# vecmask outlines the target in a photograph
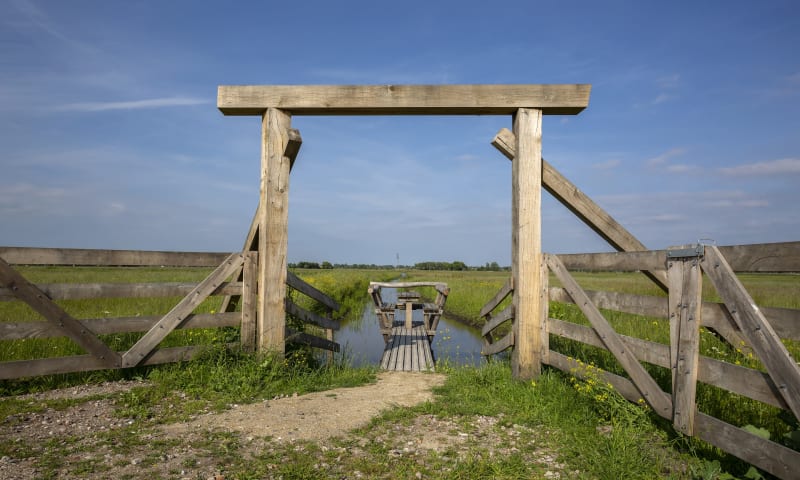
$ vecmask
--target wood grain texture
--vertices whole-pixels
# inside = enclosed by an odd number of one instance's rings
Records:
[[[336,330],[340,328],[339,322],[322,316],[307,310],[295,304],[290,299],[286,298],[286,312],[305,323],[313,324],[325,329]]]
[[[152,328],[163,316],[152,316],[121,317],[105,318],[80,319],[81,323],[97,335],[136,332],[145,332]],[[16,340],[34,338],[50,338],[65,337],[65,332],[48,322],[44,321],[28,322],[0,322],[0,340]],[[180,329],[213,328],[232,326],[239,326],[241,317],[238,311],[212,314],[190,314],[181,325]]]
[[[481,352],[481,355],[486,356],[497,354],[515,345],[515,336],[514,331],[511,331],[502,338],[492,343],[490,343],[484,340]]]
[[[703,356],[699,356],[698,380],[755,400],[763,402],[788,411],[788,406],[778,392],[777,387],[768,375],[760,371]],[[667,345],[627,336],[621,334],[620,337],[638,360],[666,368],[671,368],[670,349]],[[549,318],[549,333],[600,348],[606,349],[605,345],[597,334],[592,328],[556,319]]]
[[[725,258],[715,246],[706,246],[704,256],[701,262],[703,270],[722,299],[731,315],[747,341],[766,368],[796,418],[800,418],[800,369],[780,339],[735,274]]]
[[[181,252],[124,250],[78,249],[46,248],[11,247],[0,247],[0,258],[13,265],[56,265],[79,266],[164,266],[187,267],[216,267],[231,253]]]
[[[439,282],[427,282],[420,281],[416,282],[370,282],[369,287],[372,291],[379,290],[382,288],[409,288],[429,286],[446,296],[449,294],[449,289],[447,283]]]
[[[145,359],[167,335],[180,325],[194,309],[208,297],[211,293],[215,291],[224,280],[232,275],[235,270],[241,266],[244,259],[242,254],[232,254],[205,279],[201,282],[153,327],[132,346],[122,357],[121,367],[126,368],[136,366],[142,363]]]
[[[257,207],[244,242],[243,251],[258,251],[258,235],[261,215],[261,203]],[[290,161],[290,171],[293,166],[302,144],[302,139],[300,133],[297,129],[289,129],[287,133],[288,137],[287,145],[284,151],[284,156]],[[224,298],[219,311],[235,311],[237,305],[240,300],[239,296],[233,295],[229,295]],[[242,272],[238,271],[234,277],[237,280],[242,280]]]
[[[288,234],[288,210],[290,161],[284,154],[289,141],[288,132],[291,126],[291,116],[286,112],[272,107],[263,112],[262,123],[262,146],[259,233],[259,297],[260,301],[258,313],[259,351],[271,351],[279,355],[285,353],[285,315],[284,300],[286,293]]]
[[[513,123],[516,140],[516,158],[512,165],[512,273],[514,292],[512,300],[516,317],[513,326],[515,345],[512,354],[512,374],[515,378],[525,380],[538,377],[541,371],[541,276],[542,260],[541,237],[541,182],[542,114],[541,110],[521,108],[516,112]]]
[[[513,277],[507,281],[495,295],[495,296],[486,303],[482,308],[479,313],[478,317],[484,317],[496,308],[507,296],[513,292]]]
[[[530,84],[526,85],[253,85],[222,85],[218,87],[217,107],[224,115],[260,115],[269,108],[281,109],[295,115],[497,115],[514,114],[518,108],[532,108],[542,110],[544,114],[573,115],[579,113],[588,106],[591,84]]]
[[[693,435],[694,429],[700,336],[700,322],[702,306],[702,276],[700,266],[697,258],[672,260],[668,262],[668,271],[671,338],[672,395],[673,401],[673,425],[677,431],[687,435]]]
[[[800,242],[785,242],[715,247],[724,255],[733,254],[729,263],[734,272],[773,273],[792,273],[800,271]],[[571,270],[600,271],[614,271],[665,270],[667,250],[653,250],[642,252],[632,252],[561,254],[560,258],[567,268]]]
[[[169,283],[113,283],[75,284],[65,283],[36,285],[40,290],[53,300],[65,300],[115,298],[146,298],[169,297],[183,297],[195,288],[196,283],[171,282]],[[223,282],[211,295],[240,294],[242,289],[242,282]],[[0,301],[9,301],[17,299],[12,291],[6,288],[0,287]]]
[[[94,332],[66,312],[43,292],[29,282],[0,257],[0,285],[10,290],[19,298],[40,314],[49,322],[64,332],[64,334],[86,351],[95,357],[106,367],[117,367],[120,363],[120,357],[96,336]]]
[[[323,292],[317,289],[303,280],[291,271],[287,271],[286,281],[287,285],[320,303],[326,307],[335,311],[339,311],[340,307],[337,302]]]
[[[76,356],[6,362],[0,363],[0,379],[9,379],[77,372],[104,370],[110,368],[100,360],[90,355]],[[155,352],[142,363],[143,366],[171,363],[190,360],[208,349],[204,346],[165,347]],[[227,344],[227,348],[233,348],[236,344]]]
[[[789,479],[797,477],[796,473],[800,470],[800,452],[794,451],[779,444],[759,437],[701,412],[697,412],[695,433],[697,437],[752,464],[761,469],[781,478]],[[641,396],[631,381],[623,377],[604,371],[600,371],[601,378],[610,384],[627,399],[632,402],[637,402]],[[582,378],[586,376],[582,366],[574,360],[556,352],[551,352],[549,364],[561,370]]]
[[[337,343],[330,340],[305,333],[296,331],[290,328],[286,328],[285,335],[286,342],[297,343],[307,345],[316,348],[329,351],[338,352],[340,351],[340,345]]]
[[[481,334],[485,337],[487,335],[500,325],[505,322],[514,318],[514,304],[508,306],[495,316],[490,318],[482,328]]]
[[[549,163],[542,158],[542,186],[561,203],[614,248],[619,251],[643,251],[648,249],[638,239]],[[504,127],[498,133],[491,143],[504,155],[512,161],[516,156],[515,134]],[[666,277],[663,271],[656,270],[652,271],[642,271],[659,287],[666,291]]]
[[[257,252],[249,251],[243,254],[244,256],[242,270],[243,286],[241,298],[242,303],[240,339],[243,349],[247,351],[254,351],[256,347],[258,334],[257,329],[257,322],[258,292],[257,288],[258,268],[258,256]],[[238,275],[234,274],[234,278]]]
[[[658,385],[642,366],[622,340],[619,335],[608,322],[564,267],[557,256],[547,254],[546,258],[548,266],[561,282],[566,290],[587,318],[600,337],[606,347],[610,351],[632,379],[636,387],[647,402],[660,416],[671,418],[673,409],[671,399]]]

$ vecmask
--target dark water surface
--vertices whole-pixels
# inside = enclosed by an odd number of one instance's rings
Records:
[[[365,307],[361,317],[342,324],[341,330],[335,332],[335,341],[341,345],[343,354],[354,366],[375,365],[380,363],[384,347],[383,337],[380,333],[379,324],[374,305],[370,302]],[[432,345],[433,352],[437,365],[447,362],[452,365],[477,365],[485,361],[480,354],[482,342],[479,330],[465,325],[444,316],[440,319]],[[396,302],[397,289],[385,288],[380,292],[385,302]],[[414,321],[423,321],[423,315],[421,310],[414,310]],[[404,318],[404,312],[397,312],[397,319]]]

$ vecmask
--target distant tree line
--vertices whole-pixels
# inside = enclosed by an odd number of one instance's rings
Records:
[[[311,269],[372,269],[376,270],[399,269],[437,270],[442,271],[465,271],[469,270],[484,271],[498,271],[509,270],[511,267],[502,267],[496,262],[488,262],[482,266],[469,266],[461,261],[446,262],[436,261],[419,262],[412,266],[404,265],[351,264],[333,264],[327,261],[319,262],[302,261],[294,263],[289,263],[288,268]]]

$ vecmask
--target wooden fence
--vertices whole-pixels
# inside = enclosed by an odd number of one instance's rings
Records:
[[[786,273],[800,271],[800,242],[783,243],[721,247],[702,245],[658,251],[543,256],[544,270],[554,273],[564,287],[547,287],[547,274],[542,293],[545,305],[554,302],[575,304],[592,325],[586,326],[544,316],[540,362],[581,377],[592,375],[584,363],[550,348],[550,339],[560,337],[609,351],[626,372],[627,377],[600,370],[599,375],[631,402],[644,400],[659,415],[671,421],[678,432],[697,437],[762,469],[781,478],[796,478],[800,468],[800,453],[699,411],[695,401],[697,381],[780,408],[800,419],[800,369],[780,339],[800,341],[800,310],[757,306],[734,272]],[[584,291],[568,271],[632,271],[666,274],[668,297],[645,296],[622,293]],[[514,293],[510,280],[480,312],[487,322],[483,330],[485,355],[498,353],[515,345],[515,323],[512,305],[493,315],[505,297]],[[734,332],[765,368],[761,371],[699,354],[700,326]],[[618,334],[599,309],[670,320],[670,345]],[[644,368],[640,362],[670,369],[672,376],[671,393],[665,392]],[[703,279],[710,281],[723,303],[704,302],[700,296]],[[497,341],[492,335],[507,321],[512,321],[510,332]]]
[[[0,247],[0,301],[23,301],[44,317],[44,321],[0,321],[0,342],[37,338],[68,337],[86,351],[85,355],[0,362],[0,380],[42,375],[151,365],[192,359],[204,348],[196,345],[159,348],[160,344],[169,333],[177,329],[240,327],[242,347],[253,350],[257,336],[256,308],[257,300],[256,270],[257,252],[226,253],[158,252],[110,250],[52,249]],[[24,278],[12,265],[98,266],[109,267],[151,266],[172,267],[216,267],[208,277],[198,284],[184,283],[121,283],[87,284],[67,283],[34,285]],[[165,315],[76,319],[59,306],[55,301],[82,299],[172,297],[183,296],[182,300]],[[337,322],[299,307],[287,298],[286,309],[301,324],[310,323],[325,328],[326,338],[320,338],[297,329],[286,331],[286,340],[332,351],[338,351],[339,347],[333,340],[333,330],[340,328]],[[336,302],[289,272],[286,283],[295,290],[321,303],[328,314],[340,308]],[[234,297],[242,303],[240,311],[221,311],[217,313],[193,313],[197,306],[210,296]],[[131,348],[123,352],[114,351],[97,336],[129,332],[146,332]]]

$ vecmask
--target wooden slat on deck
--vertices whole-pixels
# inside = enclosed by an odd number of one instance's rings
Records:
[[[391,337],[386,345],[381,362],[381,369],[393,371],[421,371],[434,369],[433,355],[424,325],[416,323],[411,330],[406,329],[403,322],[396,322],[392,329]]]

